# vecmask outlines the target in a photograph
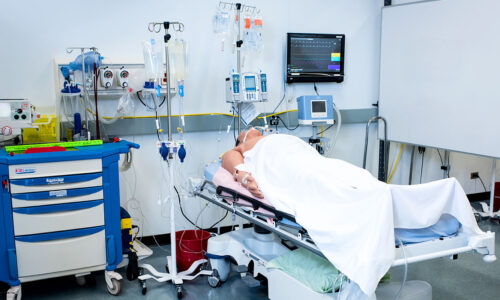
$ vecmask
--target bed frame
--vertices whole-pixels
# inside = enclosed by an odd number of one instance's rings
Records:
[[[266,205],[255,199],[239,193],[231,189],[221,186],[216,187],[212,182],[205,180],[200,186],[194,189],[193,194],[235,214],[251,223],[276,234],[282,239],[291,242],[296,246],[305,248],[319,255],[324,257],[322,253],[311,239],[304,228],[292,226],[285,221],[288,220],[296,223],[293,216],[280,211],[271,206]],[[460,232],[456,235],[437,239],[425,242],[400,246],[395,246],[395,259],[392,266],[404,265],[406,263],[415,263],[441,257],[449,257],[456,259],[458,254],[471,251],[475,251],[483,255],[484,262],[492,262],[496,260],[495,251],[495,233],[489,231],[483,234],[470,236]],[[251,207],[241,206],[238,204],[241,199],[251,204]],[[265,214],[255,211],[260,208],[269,212],[271,214]]]

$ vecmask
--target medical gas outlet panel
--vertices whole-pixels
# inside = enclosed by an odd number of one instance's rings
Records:
[[[15,129],[28,128],[32,127],[32,111],[31,106],[29,101],[21,99],[12,100],[0,99],[0,135],[4,135],[7,136],[13,134]]]
[[[268,100],[267,87],[267,75],[264,73],[233,73],[230,77],[226,78],[226,102],[230,103],[241,102],[265,102]]]
[[[31,123],[31,113],[30,102],[23,100],[0,100],[0,122],[16,122]]]

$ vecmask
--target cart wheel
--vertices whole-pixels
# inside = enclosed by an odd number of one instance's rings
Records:
[[[22,291],[20,286],[18,287],[12,287],[7,291],[5,300],[21,300],[22,296]]]
[[[20,300],[20,296],[19,298],[17,294],[12,294],[14,295],[7,295],[6,299],[9,300]]]
[[[122,287],[122,282],[116,279],[112,278],[111,280],[113,287],[111,288],[106,284],[107,289],[110,294],[116,296],[120,294]]]
[[[182,286],[180,285],[176,285],[177,294],[177,298],[180,299],[184,296],[183,295]]]
[[[86,285],[87,281],[85,277],[86,276],[77,276],[79,277],[75,277],[75,280],[78,286],[82,286],[82,287]]]
[[[140,288],[141,286],[141,291],[142,295],[146,295],[147,291],[147,288],[145,280],[139,280]]]
[[[19,300],[21,299],[18,294],[10,294],[9,296],[9,293],[6,297],[6,300]]]

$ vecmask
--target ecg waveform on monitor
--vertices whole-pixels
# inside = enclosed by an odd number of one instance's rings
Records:
[[[335,38],[333,39],[296,38],[292,38],[290,46],[290,63],[289,68],[291,72],[339,72],[341,63],[341,41]]]

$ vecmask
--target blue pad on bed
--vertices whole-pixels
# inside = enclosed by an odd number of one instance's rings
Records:
[[[207,164],[204,169],[204,175],[205,179],[211,182],[213,181],[213,178],[218,169],[221,167],[221,163],[218,161],[219,162],[215,162]]]
[[[461,225],[456,218],[448,214],[444,214],[437,223],[429,227],[420,229],[406,229],[396,228],[395,233],[396,245],[400,245],[400,239],[403,244],[407,244],[418,243],[427,241],[443,237],[446,237],[454,235],[457,233],[461,226]]]

